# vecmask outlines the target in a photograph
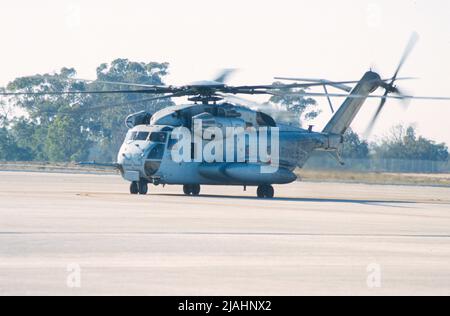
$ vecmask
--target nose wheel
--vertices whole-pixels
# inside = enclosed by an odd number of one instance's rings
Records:
[[[258,198],[262,198],[271,199],[274,197],[274,188],[270,185],[260,185],[257,190],[257,194]]]
[[[130,188],[130,194],[135,195],[146,195],[148,192],[148,182],[144,179],[139,180],[141,181],[135,181],[131,183]]]
[[[201,189],[200,185],[184,185],[183,187],[183,191],[185,195],[190,196],[198,196],[200,193]]]

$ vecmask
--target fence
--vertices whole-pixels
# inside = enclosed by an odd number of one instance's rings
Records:
[[[413,160],[391,159],[343,159],[345,165],[341,166],[333,157],[320,154],[312,157],[303,168],[313,170],[351,171],[358,172],[378,172],[401,173],[450,173],[450,162],[435,161],[427,160]]]
[[[353,172],[377,172],[400,173],[445,173],[450,174],[450,162],[446,162],[422,160],[381,159],[343,159],[345,165],[341,166],[333,157],[323,154],[317,154],[309,159],[303,169],[310,170],[348,171]],[[4,162],[0,161],[0,170],[19,170],[56,171],[60,170],[67,171],[82,171],[87,172],[91,170],[86,167],[82,167],[72,164],[53,164],[37,162]],[[111,171],[105,168],[105,172],[111,172]],[[99,171],[97,168],[91,171]]]

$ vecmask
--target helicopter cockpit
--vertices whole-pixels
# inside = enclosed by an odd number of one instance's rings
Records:
[[[141,178],[141,174],[144,173],[146,177],[152,177],[159,169],[165,153],[169,136],[169,132],[166,127],[140,125],[130,129],[120,150],[118,160],[123,166],[125,176],[135,181]]]

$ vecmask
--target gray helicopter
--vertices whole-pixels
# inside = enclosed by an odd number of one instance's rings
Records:
[[[386,83],[379,75],[373,72],[367,72],[352,91],[344,103],[335,114],[322,132],[314,132],[311,128],[307,130],[302,128],[277,122],[268,114],[226,101],[224,96],[219,96],[218,92],[237,94],[262,94],[274,90],[272,86],[236,88],[217,83],[205,82],[189,86],[188,91],[192,89],[198,94],[189,99],[195,104],[172,106],[155,113],[140,112],[129,116],[125,121],[129,131],[118,155],[116,167],[120,170],[124,179],[131,182],[130,194],[148,194],[148,184],[160,185],[183,185],[184,194],[196,196],[200,194],[201,185],[228,185],[248,187],[257,187],[257,197],[262,198],[274,198],[274,184],[288,184],[298,180],[294,169],[302,168],[314,151],[325,151],[334,154],[340,160],[338,153],[343,141],[343,136],[366,99],[378,88]],[[240,149],[237,141],[227,149],[233,151],[231,160],[225,158],[229,154],[225,148],[215,160],[195,159],[195,154],[204,150],[212,140],[217,142],[216,135],[205,137],[205,131],[210,127],[229,128],[238,131],[230,138],[235,140],[240,136],[248,137],[247,132],[249,128],[256,130],[257,144],[261,138],[268,138],[266,134],[257,131],[262,128],[272,132],[275,127],[279,136],[276,143],[265,141],[269,157],[276,151],[279,158],[276,167],[269,172],[263,172],[262,167],[270,165],[269,160],[260,158],[250,160],[250,144],[242,141]],[[190,154],[186,160],[181,161],[173,159],[174,149],[180,140],[173,132],[181,127],[186,128],[193,136],[186,144],[192,144],[187,150]],[[296,84],[284,86],[284,88],[315,86],[310,84]],[[203,123],[199,131],[194,129],[195,120]],[[199,144],[191,142],[196,135],[203,141]],[[229,139],[224,131],[219,137]],[[244,152],[240,160],[237,156],[238,152]],[[340,82],[335,84],[348,84]]]
[[[298,180],[294,169],[303,167],[314,151],[330,152],[340,162],[339,152],[344,140],[343,136],[367,99],[378,98],[382,101],[367,131],[372,129],[388,99],[395,99],[407,102],[413,99],[446,100],[450,98],[416,97],[403,94],[395,85],[395,81],[410,78],[398,78],[399,73],[417,40],[416,34],[411,39],[393,78],[383,79],[376,72],[370,71],[364,74],[361,80],[337,82],[326,80],[294,78],[279,78],[297,83],[247,86],[229,86],[223,82],[228,73],[214,81],[204,81],[182,86],[159,86],[128,83],[106,82],[102,83],[129,86],[130,90],[92,91],[69,91],[37,94],[82,94],[135,93],[155,96],[143,101],[149,101],[182,97],[187,97],[191,104],[172,106],[155,113],[144,111],[127,116],[125,123],[129,130],[118,155],[116,164],[82,163],[86,165],[117,168],[124,179],[130,182],[130,194],[148,194],[149,185],[182,185],[185,195],[199,196],[202,185],[227,185],[247,187],[257,187],[257,197],[262,198],[274,198],[274,184],[288,184]],[[331,96],[346,99],[322,131],[318,132],[278,122],[270,115],[262,111],[228,101],[234,95],[280,95],[292,94],[328,98],[332,111]],[[325,93],[295,92],[291,89],[306,89],[312,87],[324,87]],[[346,93],[328,93],[327,86],[339,89]],[[384,95],[371,95],[379,88],[385,89]],[[34,93],[6,93],[0,95],[29,95]],[[210,154],[207,158],[205,152]]]

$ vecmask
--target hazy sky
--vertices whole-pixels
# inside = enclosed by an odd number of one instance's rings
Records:
[[[221,68],[239,68],[240,72],[235,75],[230,83],[260,84],[271,83],[274,76],[294,76],[327,78],[333,80],[356,80],[372,67],[384,77],[392,76],[411,32],[418,31],[421,40],[400,75],[421,77],[419,81],[398,83],[407,90],[417,95],[450,96],[449,82],[450,64],[450,1],[446,0],[343,0],[337,1],[317,0],[313,1],[293,0],[229,0],[225,1],[203,0],[130,0],[126,1],[102,0],[1,0],[0,5],[1,49],[0,68],[0,86],[19,76],[55,71],[64,66],[74,66],[82,78],[95,78],[95,69],[99,64],[119,57],[139,61],[166,61],[171,63],[171,74],[166,81],[175,84],[210,78]],[[421,134],[450,144],[450,102],[430,102],[414,101],[407,111],[396,101],[390,101],[375,130],[375,135],[383,136],[389,127],[400,122],[417,124]],[[370,101],[365,107],[352,126],[362,133],[376,106],[376,101]],[[321,129],[330,116],[325,98],[320,100],[324,112],[314,123]]]

